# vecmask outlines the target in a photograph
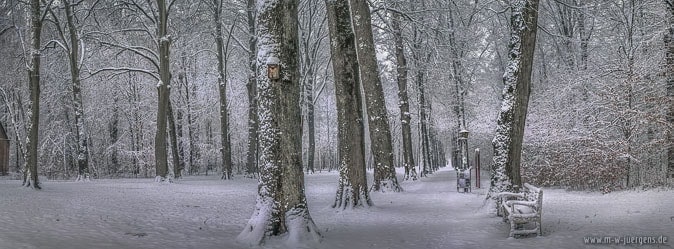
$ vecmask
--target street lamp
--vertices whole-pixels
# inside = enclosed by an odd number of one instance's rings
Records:
[[[469,131],[464,129],[463,129],[459,131],[459,137],[458,137],[460,149],[461,157],[461,169],[466,169],[469,167],[468,164],[468,151],[467,140],[469,135]]]

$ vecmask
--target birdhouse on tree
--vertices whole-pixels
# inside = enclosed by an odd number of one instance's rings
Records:
[[[280,79],[280,75],[281,67],[279,63],[279,59],[275,57],[269,57],[267,61],[267,68],[268,78],[271,80],[278,80]]]

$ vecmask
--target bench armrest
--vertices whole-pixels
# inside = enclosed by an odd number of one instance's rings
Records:
[[[506,201],[506,205],[511,206],[519,205],[528,206],[534,208],[537,206],[537,202],[535,201],[530,201],[512,200],[508,200],[510,201]]]
[[[518,193],[506,192],[502,192],[497,194],[497,198],[502,198],[500,199],[512,197],[520,198],[524,198],[524,193]]]

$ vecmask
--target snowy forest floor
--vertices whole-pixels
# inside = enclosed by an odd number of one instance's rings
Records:
[[[466,194],[456,192],[456,175],[453,169],[446,167],[426,178],[402,182],[405,193],[376,193],[371,196],[376,206],[366,209],[338,211],[330,207],[334,200],[338,177],[337,172],[326,172],[306,175],[306,188],[311,215],[324,236],[321,248],[343,248],[347,249],[376,248],[643,248],[674,248],[674,190],[623,191],[606,194],[556,189],[544,189],[543,217],[543,237],[508,238],[509,224],[503,222],[485,202],[487,177],[483,175],[482,188]],[[243,228],[253,211],[258,181],[238,176],[234,181],[222,181],[216,176],[190,176],[171,184],[159,184],[150,179],[103,179],[85,183],[45,181],[40,192],[20,187],[20,182],[15,180],[0,180],[0,249],[92,249],[181,249],[185,248],[214,249],[231,249],[244,248],[233,240]],[[583,243],[586,236],[662,236],[668,236],[668,243],[661,245],[592,245]],[[265,245],[275,249],[277,245]]]

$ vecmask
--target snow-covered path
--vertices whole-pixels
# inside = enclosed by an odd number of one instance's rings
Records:
[[[311,214],[325,238],[319,248],[334,249],[389,248],[393,249],[424,248],[668,248],[674,247],[674,190],[625,191],[607,194],[565,191],[560,189],[544,189],[543,224],[544,236],[519,239],[506,238],[509,226],[484,205],[486,189],[473,189],[472,193],[456,193],[455,172],[449,168],[444,168],[416,182],[408,181],[402,182],[405,193],[376,193],[371,196],[376,206],[365,209],[339,211],[331,208],[339,175],[335,172],[306,175],[306,188]],[[217,176],[197,176],[184,179],[175,184],[158,184],[149,179],[129,179],[99,180],[89,183],[57,182],[43,181],[44,191],[35,191],[19,187],[20,181],[0,180],[0,249],[100,249],[182,249],[186,248],[213,249],[231,249],[246,248],[233,242],[253,211],[257,186],[256,180],[239,177],[232,181],[220,181]],[[662,236],[670,238],[665,245],[592,245],[584,243],[584,236]],[[268,248],[284,248],[283,246],[268,244]],[[484,174],[482,186],[488,185]]]

